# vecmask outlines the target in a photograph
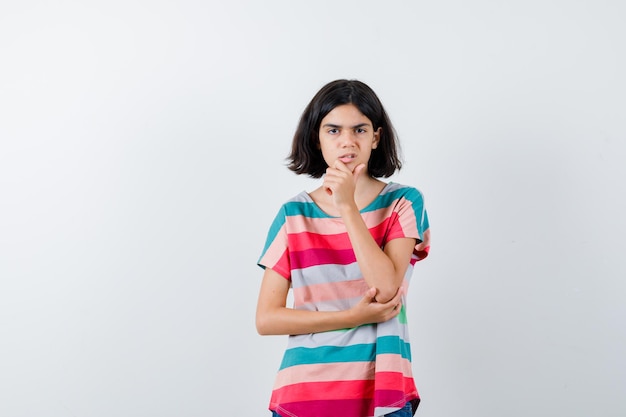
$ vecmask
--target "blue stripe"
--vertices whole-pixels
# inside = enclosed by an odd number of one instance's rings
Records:
[[[285,224],[286,218],[283,207],[277,214],[272,223],[269,230],[264,247],[260,256],[257,262],[258,263],[263,257],[273,241],[274,241],[280,230],[283,226]]]
[[[429,228],[429,224],[427,212],[424,208],[424,203],[423,196],[420,191],[412,187],[404,186],[400,186],[400,188],[394,188],[399,184],[389,184],[393,187],[389,192],[382,194],[370,205],[363,210],[363,212],[372,211],[383,208],[390,207],[393,201],[404,199],[411,202],[412,209],[416,220],[419,236],[423,237],[424,232]]]
[[[323,346],[314,348],[298,347],[288,349],[285,353],[280,368],[281,370],[292,366],[316,364],[359,362],[374,361],[377,354],[397,354],[411,361],[410,343],[403,341],[399,336],[384,336],[377,338],[377,342],[373,344],[360,344],[342,347],[340,346]]]
[[[312,202],[307,202],[294,201],[284,204],[285,211],[286,216],[297,216],[299,215],[311,218],[326,218],[331,217],[320,209],[316,204]]]
[[[377,338],[377,354],[399,354],[404,358],[410,361],[412,360],[410,347],[410,343],[403,340],[398,336],[383,336]]]
[[[403,198],[411,202],[413,211],[415,216],[420,237],[422,237],[425,230],[429,228],[428,214],[424,209],[423,195],[415,188],[394,183],[390,183],[386,186],[389,191],[384,191],[370,204],[360,212],[364,213],[390,207],[393,201],[399,200]],[[292,200],[284,204],[276,216],[271,226],[261,255],[258,260],[260,260],[276,237],[276,236],[285,223],[287,216],[303,216],[309,218],[334,218],[321,210],[315,203],[310,201]]]
[[[289,349],[285,352],[280,368],[281,370],[290,366],[314,364],[327,363],[336,363],[355,362],[372,361],[375,356],[375,344],[360,344],[345,347],[337,346],[324,346],[313,348],[298,347]]]

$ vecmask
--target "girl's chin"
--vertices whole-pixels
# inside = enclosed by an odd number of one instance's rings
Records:
[[[342,163],[352,171],[354,171],[354,168],[360,163],[356,161],[358,160],[353,159],[345,160],[340,159],[337,161],[340,161]]]

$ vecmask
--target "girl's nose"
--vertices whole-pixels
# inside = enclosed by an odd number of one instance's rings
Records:
[[[353,145],[356,141],[356,135],[354,132],[348,131],[344,131],[341,138],[342,140],[342,142],[341,142],[343,146],[349,146]]]

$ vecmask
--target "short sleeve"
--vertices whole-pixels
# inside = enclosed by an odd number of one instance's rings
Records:
[[[258,261],[257,265],[264,269],[271,268],[288,280],[291,278],[291,271],[289,257],[288,238],[286,228],[286,213],[284,205],[276,216],[268,232],[265,245]]]
[[[424,205],[424,199],[422,193],[416,189],[411,187],[407,187],[398,198],[392,214],[392,219],[387,237],[387,241],[399,238],[415,238],[417,242],[414,250],[414,254],[418,261],[427,257],[430,249],[430,232],[428,215]]]

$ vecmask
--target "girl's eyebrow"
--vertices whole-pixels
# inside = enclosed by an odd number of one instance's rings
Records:
[[[352,126],[352,129],[355,129],[363,127],[368,127],[372,125],[368,123],[362,123]],[[323,127],[336,128],[340,128],[343,126],[330,123],[327,123],[322,126]]]

